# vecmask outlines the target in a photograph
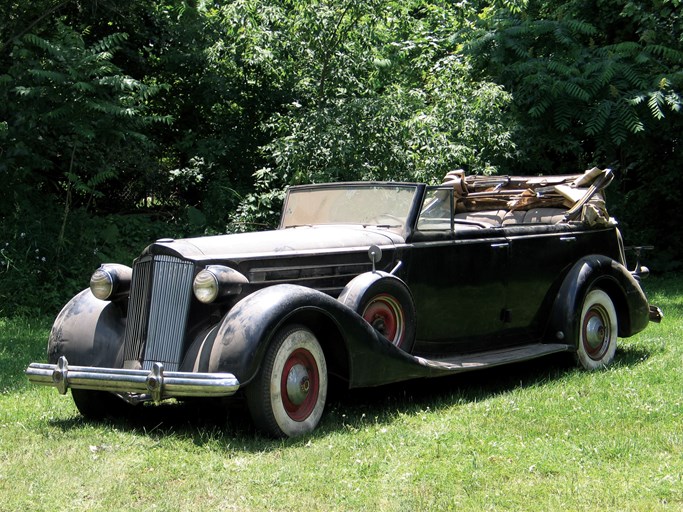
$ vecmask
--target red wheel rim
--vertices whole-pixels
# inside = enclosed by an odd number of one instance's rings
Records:
[[[582,326],[582,339],[584,348],[587,355],[593,360],[598,361],[604,356],[608,349],[612,333],[608,314],[603,308],[596,304],[589,309],[586,314]]]
[[[281,385],[280,389],[282,402],[289,417],[295,421],[304,421],[314,411],[318,398],[320,385],[318,367],[314,357],[308,350],[300,348],[292,352],[285,363],[281,377]]]
[[[400,304],[393,296],[386,294],[382,294],[373,298],[366,307],[362,315],[365,320],[384,336],[394,344],[398,346],[402,342],[405,330],[404,327],[404,317],[403,310]]]

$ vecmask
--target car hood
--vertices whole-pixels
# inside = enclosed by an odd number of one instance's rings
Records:
[[[336,252],[357,249],[367,249],[370,245],[391,246],[404,243],[405,239],[396,233],[380,228],[368,228],[360,226],[338,226],[307,226],[260,232],[210,236],[184,239],[162,239],[149,246],[143,254],[165,254],[193,260],[240,259],[257,258],[261,256],[284,255],[310,252],[318,254],[328,252]]]

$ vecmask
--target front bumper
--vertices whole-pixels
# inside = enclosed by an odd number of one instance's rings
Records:
[[[147,395],[155,402],[168,398],[199,397],[226,397],[236,393],[240,385],[239,380],[231,373],[221,373],[164,372],[162,363],[155,363],[152,371],[113,368],[70,366],[63,355],[56,364],[31,363],[25,372],[31,383],[56,387],[61,394],[65,394],[68,388],[104,391],[120,394]]]

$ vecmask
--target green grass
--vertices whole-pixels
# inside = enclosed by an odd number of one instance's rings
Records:
[[[81,419],[68,396],[63,398],[53,389],[29,385],[22,373],[29,361],[44,360],[44,349],[51,319],[0,319],[0,510],[393,510],[683,510],[683,278],[646,280],[650,301],[663,307],[666,317],[661,325],[652,324],[641,335],[621,341],[615,364],[607,371],[584,373],[556,358],[445,379],[413,382],[369,390],[359,390],[333,397],[318,431],[304,439],[273,441],[257,436],[238,408],[226,422],[179,405],[142,408],[139,419],[92,424]]]

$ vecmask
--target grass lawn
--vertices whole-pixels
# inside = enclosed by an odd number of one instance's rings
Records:
[[[683,510],[683,277],[649,279],[644,283],[651,302],[662,307],[666,316],[662,325],[651,324],[643,334],[621,341],[614,366],[607,370],[588,374],[554,358],[482,372],[333,395],[319,428],[310,437],[276,442],[256,435],[238,408],[226,419],[178,405],[140,408],[140,417],[127,421],[88,423],[79,416],[69,396],[62,397],[53,389],[29,385],[22,373],[29,362],[45,360],[44,350],[51,319],[0,318],[0,511],[85,510],[516,510]]]

